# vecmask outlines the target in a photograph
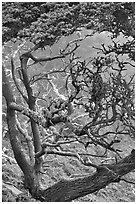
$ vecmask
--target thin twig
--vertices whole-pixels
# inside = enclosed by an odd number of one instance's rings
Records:
[[[119,180],[126,182],[127,183],[134,184],[135,186],[135,182],[129,181],[123,178],[122,178]]]

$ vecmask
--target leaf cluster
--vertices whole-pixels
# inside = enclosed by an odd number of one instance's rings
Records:
[[[10,3],[5,1],[2,5],[3,9],[3,42],[9,41],[14,38],[27,38],[33,42],[37,44],[41,47],[54,44],[61,36],[67,35],[67,36],[71,34],[75,31],[84,27],[88,29],[91,29],[97,32],[105,31],[109,31],[113,33],[114,37],[118,36],[120,32],[127,36],[134,36],[135,5],[134,2],[119,3],[115,3],[105,2],[106,3],[98,2],[89,2],[85,3],[77,2],[57,2],[59,3],[49,2],[44,3],[42,2],[14,2]]]

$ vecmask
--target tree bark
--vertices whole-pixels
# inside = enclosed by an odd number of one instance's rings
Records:
[[[136,151],[132,150],[131,154],[123,159],[119,162],[117,164],[113,164],[104,166],[100,166],[100,169],[94,173],[95,174],[89,176],[76,179],[64,180],[62,180],[47,189],[43,190],[39,189],[37,192],[37,195],[34,195],[37,200],[37,196],[39,200],[43,202],[68,202],[80,197],[93,193],[105,187],[109,184],[113,182],[120,182],[120,178],[124,175],[130,172],[135,169],[135,152]]]
[[[20,134],[17,128],[16,123],[16,115],[15,110],[10,108],[10,104],[15,102],[15,100],[10,84],[6,75],[4,65],[2,68],[2,89],[3,95],[5,98],[7,105],[7,121],[9,133],[10,142],[11,144],[15,159],[16,159],[17,163],[21,169],[24,174],[25,179],[25,183],[29,189],[32,195],[36,192],[38,187],[40,186],[39,184],[39,180],[35,170],[34,171],[34,167],[30,165],[28,160],[21,146],[19,138],[20,136]]]
[[[29,58],[27,54],[27,53],[25,54],[20,57],[21,65],[21,69],[23,78],[23,82],[27,92],[28,96],[28,105],[30,109],[31,110],[35,111],[36,107],[35,109],[35,97],[33,96],[33,92],[31,87],[30,87],[28,75],[27,70],[27,63]],[[31,125],[33,136],[34,147],[35,153],[41,150],[41,146],[40,135],[39,130],[37,124],[33,121],[35,120],[30,119]]]

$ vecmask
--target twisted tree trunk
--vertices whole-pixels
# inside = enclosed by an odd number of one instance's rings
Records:
[[[68,202],[80,197],[93,193],[105,187],[109,184],[113,182],[120,182],[121,177],[135,169],[135,152],[136,151],[132,150],[131,154],[120,161],[116,164],[113,164],[105,166],[100,166],[100,169],[93,174],[92,175],[76,179],[66,180],[59,181],[59,182],[47,189],[43,190],[38,190],[36,197],[39,196],[39,200],[45,202]]]

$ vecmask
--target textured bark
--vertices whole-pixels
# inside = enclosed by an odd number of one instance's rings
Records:
[[[108,165],[104,167],[105,166],[100,166],[100,169],[96,172],[93,175],[81,178],[68,180],[64,180],[60,181],[46,190],[39,190],[37,195],[35,195],[35,197],[40,196],[37,198],[41,201],[46,202],[66,202],[71,201],[79,197],[81,197],[95,192],[105,187],[109,184],[113,182],[120,182],[120,178],[124,175],[134,170],[135,166],[135,151],[133,150],[130,155],[121,160],[119,163],[115,164]]]
[[[3,80],[2,89],[3,95],[5,98],[7,105],[7,121],[9,133],[10,142],[11,144],[15,159],[16,159],[17,163],[23,172],[24,174],[25,179],[25,183],[30,190],[30,191],[32,195],[36,192],[38,187],[40,186],[39,183],[38,175],[37,175],[35,170],[33,166],[30,165],[22,148],[19,140],[20,134],[17,128],[16,123],[16,115],[15,110],[10,108],[10,104],[13,102],[15,102],[15,99],[9,82],[6,76],[4,65],[2,68],[2,76]]]
[[[27,71],[27,63],[29,58],[28,56],[29,54],[27,53],[25,54],[20,57],[21,65],[21,69],[23,78],[23,82],[27,92],[28,98],[28,105],[30,109],[31,110],[35,111],[35,97],[34,99],[32,88],[30,87],[28,74]],[[39,130],[37,124],[33,121],[35,120],[30,119],[31,125],[33,136],[34,147],[35,153],[41,150],[41,146],[40,137]]]

